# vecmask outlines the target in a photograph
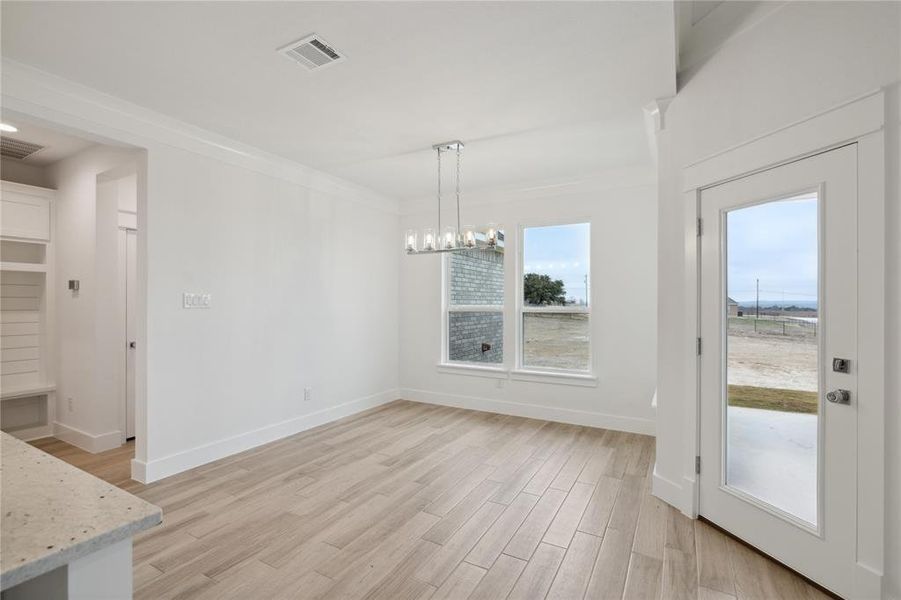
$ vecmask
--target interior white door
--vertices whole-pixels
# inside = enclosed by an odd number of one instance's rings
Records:
[[[126,439],[135,437],[135,371],[136,337],[136,273],[137,264],[136,259],[136,230],[129,229],[125,231],[126,241],[126,288],[125,292],[126,300],[125,316],[126,320],[126,376],[125,386]]]
[[[853,597],[856,540],[857,418],[857,147],[853,144],[703,190],[699,201],[702,220],[700,313],[702,350],[700,364],[700,514],[706,518],[839,595]]]

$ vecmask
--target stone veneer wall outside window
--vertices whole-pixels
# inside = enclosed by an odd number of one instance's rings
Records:
[[[453,306],[486,306],[502,308],[504,301],[504,254],[495,252],[476,251],[450,254],[449,276],[448,357],[450,361],[460,362],[499,363],[503,362],[503,313],[499,311],[454,312]],[[486,350],[482,344],[487,344],[490,348]]]

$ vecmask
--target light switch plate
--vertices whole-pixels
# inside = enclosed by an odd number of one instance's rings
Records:
[[[202,308],[210,308],[211,304],[211,294],[191,293],[185,292],[183,295],[183,308],[187,309]]]

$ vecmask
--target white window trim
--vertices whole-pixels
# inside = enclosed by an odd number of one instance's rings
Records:
[[[592,270],[591,249],[594,244],[594,225],[591,217],[556,220],[553,219],[521,223],[517,226],[515,280],[515,341],[514,346],[515,352],[514,367],[511,371],[511,379],[523,381],[554,383],[568,383],[574,385],[596,386],[598,381],[595,368],[593,330],[591,314],[593,305],[591,297],[593,286],[589,285],[588,307],[556,307],[552,306],[544,307],[526,306],[524,302],[524,252],[525,230],[529,228],[562,226],[587,223],[589,227],[589,282],[593,281]],[[524,341],[523,324],[523,316],[527,313],[554,313],[589,314],[589,370],[564,369],[529,366],[523,364]]]
[[[478,363],[464,362],[448,362],[435,365],[438,372],[456,375],[461,375],[499,379],[507,379],[509,372],[504,366],[486,366]]]
[[[493,305],[450,305],[450,289],[449,282],[451,253],[447,253],[442,257],[441,320],[441,345],[440,362],[436,367],[439,372],[507,379],[508,371],[506,367],[507,353],[505,348],[501,363],[488,363],[461,361],[451,361],[449,357],[449,316],[451,312],[490,312],[503,314],[505,310],[505,304]],[[507,302],[505,285],[504,294],[504,302]]]
[[[556,369],[534,368],[526,369],[514,369],[510,371],[510,380],[529,382],[559,384],[587,387],[598,387],[598,377],[587,372],[572,371],[568,371]]]
[[[582,306],[532,306],[523,304],[521,310],[524,313],[539,313],[562,314],[590,314],[590,303],[588,307]]]
[[[452,305],[448,302],[446,310],[448,313],[453,312],[459,312],[463,313],[468,312],[503,312],[504,305]]]

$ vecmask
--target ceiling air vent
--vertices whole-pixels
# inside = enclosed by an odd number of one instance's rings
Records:
[[[314,34],[279,49],[279,52],[309,69],[314,70],[345,60],[346,57],[340,54],[319,36]]]
[[[8,158],[12,158],[21,160],[43,149],[44,146],[4,136],[0,138],[0,156]]]

